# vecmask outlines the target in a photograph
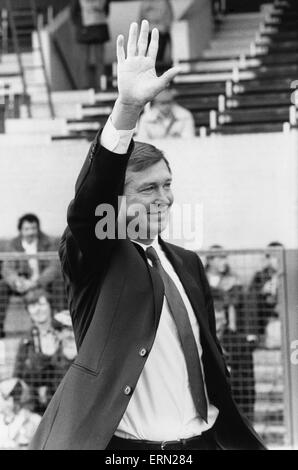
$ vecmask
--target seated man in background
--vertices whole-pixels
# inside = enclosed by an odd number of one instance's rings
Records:
[[[32,405],[33,411],[42,414],[45,410],[51,398],[55,391],[55,364],[56,360],[55,356],[59,348],[60,339],[59,335],[60,329],[60,324],[57,324],[53,318],[51,306],[46,292],[40,289],[28,293],[25,297],[25,303],[33,325],[30,333],[21,340],[15,363],[14,376],[25,381],[25,383],[29,386],[32,398]]]
[[[176,103],[174,99],[174,90],[168,87],[158,94],[144,112],[140,118],[138,126],[136,139],[141,141],[145,140],[169,138],[191,138],[195,137],[195,126],[193,117],[191,112]]]
[[[19,219],[18,226],[19,235],[10,242],[7,246],[6,251],[11,252],[18,252],[34,256],[28,259],[16,259],[4,261],[2,268],[2,281],[0,295],[1,306],[0,313],[1,318],[0,320],[2,335],[4,337],[4,326],[9,297],[12,295],[15,297],[17,306],[13,311],[21,309],[23,296],[31,290],[40,287],[50,291],[60,272],[60,268],[57,260],[40,260],[34,257],[38,252],[56,251],[57,247],[52,239],[43,233],[40,229],[40,221],[36,215],[28,213],[24,215]],[[7,329],[17,328],[17,325],[10,325]],[[14,323],[19,320],[11,318],[10,322]],[[11,316],[15,316],[14,311]]]
[[[216,325],[216,333],[222,347],[223,351],[231,376],[231,384],[233,397],[241,410],[252,424],[254,421],[255,387],[253,352],[255,345],[254,341],[249,341],[245,335],[237,331],[231,330],[227,323],[225,308],[225,294],[219,289],[212,289],[212,294],[214,302]]]

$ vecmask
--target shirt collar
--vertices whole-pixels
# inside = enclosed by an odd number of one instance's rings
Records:
[[[34,242],[29,243],[25,240],[21,240],[21,243],[25,251],[28,250],[33,252],[37,250],[38,242],[38,240],[36,239],[32,241]]]
[[[160,251],[160,246],[158,242],[158,237],[156,237],[150,245],[145,244],[134,240],[132,240],[132,242],[140,246],[145,252],[147,248],[152,247],[157,251]]]

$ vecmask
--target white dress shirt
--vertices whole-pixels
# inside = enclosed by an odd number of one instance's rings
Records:
[[[197,436],[213,426],[218,414],[218,409],[210,404],[205,386],[208,408],[208,424],[201,419],[197,412],[191,395],[186,364],[176,327],[169,308],[166,298],[164,299],[160,320],[154,343],[129,403],[115,434],[123,438],[149,440],[154,441],[175,440]],[[179,291],[186,307],[189,316],[200,358],[202,354],[199,326],[189,300],[181,283],[173,267],[162,250],[156,238],[152,245],[156,251],[163,267],[171,277]],[[101,136],[101,144],[107,149],[116,153],[126,153],[134,130],[117,132],[109,118]],[[139,244],[145,249],[149,246]]]
[[[30,243],[23,239],[21,243],[25,253],[28,255],[36,255],[38,251],[38,244],[37,240],[34,240]],[[30,279],[36,281],[39,277],[39,262],[37,258],[33,257],[28,259],[28,263],[32,273]]]

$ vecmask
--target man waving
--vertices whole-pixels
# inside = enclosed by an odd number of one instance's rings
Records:
[[[111,450],[206,449],[263,449],[263,444],[237,408],[231,396],[227,371],[216,336],[213,304],[201,261],[196,254],[162,241],[161,234],[166,227],[173,198],[171,186],[172,174],[169,164],[161,151],[150,145],[132,141],[132,134],[143,107],[165,88],[178,72],[174,67],[160,77],[156,76],[155,63],[158,46],[158,31],[154,29],[147,50],[149,25],[144,19],[139,32],[137,24],[131,24],[125,53],[123,36],[118,36],[117,45],[119,94],[112,113],[103,130],[94,141],[76,183],[75,196],[68,209],[68,225],[61,239],[60,256],[78,350],[77,358],[61,383],[47,410],[31,445],[31,449],[107,449]],[[100,230],[104,209],[112,208],[118,215],[119,198],[125,201],[125,236],[119,225],[124,217],[120,210],[114,233]]]

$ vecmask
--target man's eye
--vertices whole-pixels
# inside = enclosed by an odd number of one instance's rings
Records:
[[[163,186],[166,188],[171,188],[171,182],[167,183]]]
[[[149,192],[153,190],[154,189],[153,186],[149,186],[144,188],[143,187],[142,192]]]

